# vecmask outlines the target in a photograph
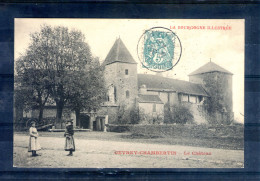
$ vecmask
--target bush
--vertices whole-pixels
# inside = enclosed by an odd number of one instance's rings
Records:
[[[108,125],[108,128],[109,132],[116,132],[120,133],[123,132],[127,132],[131,131],[131,125],[110,125],[112,124]]]
[[[168,125],[133,125],[130,130],[132,134],[132,135],[146,138],[148,137],[152,138],[161,137],[168,137],[172,138],[176,137],[187,138],[194,138],[198,139],[207,138],[214,138],[227,137],[227,136],[231,138],[243,138],[244,127],[243,125],[227,126],[215,126],[203,125],[189,124],[185,125],[179,124],[170,124]]]
[[[141,112],[137,107],[133,107],[130,111],[130,116],[131,124],[139,124],[140,123],[141,115],[140,116]]]
[[[165,114],[164,123],[174,123],[181,124],[192,123],[194,122],[194,118],[192,113],[191,113],[190,109],[183,105],[175,105],[173,106],[165,105]]]
[[[142,121],[147,119],[145,113],[144,115],[144,111],[139,109],[137,106],[133,106],[131,109],[127,108],[125,104],[119,106],[118,115],[118,123],[121,124],[138,124]]]
[[[118,109],[117,120],[118,118],[118,123],[122,125],[127,124],[159,124],[163,123],[163,115],[157,114],[156,116],[149,114],[145,114],[145,111],[137,106],[134,106],[130,108],[127,107],[126,104],[121,104]]]
[[[128,109],[127,108],[126,104],[122,103],[124,104],[119,105],[118,110],[117,119],[119,124],[126,124],[130,123],[130,113]]]

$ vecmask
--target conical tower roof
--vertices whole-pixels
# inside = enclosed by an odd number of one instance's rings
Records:
[[[128,63],[133,64],[137,64],[130,53],[127,49],[126,47],[120,38],[118,38],[115,42],[111,49],[110,50],[108,54],[103,63],[103,65],[106,65],[111,64],[117,62]]]
[[[212,62],[210,62],[206,64],[193,72],[189,74],[189,76],[194,75],[206,73],[213,72],[220,72],[233,75],[232,73],[223,68],[216,64]]]

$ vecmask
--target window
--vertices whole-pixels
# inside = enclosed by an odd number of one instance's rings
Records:
[[[108,89],[107,97],[107,101],[111,103],[114,103],[115,98],[114,97],[114,86],[115,85],[111,84]]]
[[[193,103],[197,103],[197,97],[195,96],[190,95],[189,98],[189,102]]]
[[[127,89],[126,94],[126,98],[129,98],[130,93],[129,92]]]
[[[154,102],[153,107],[153,112],[156,112],[156,104]]]
[[[198,98],[199,103],[204,99],[202,98],[204,97],[200,96]]]
[[[117,100],[117,90],[115,85],[114,87],[114,101],[116,104]]]
[[[128,75],[128,69],[125,69],[125,75]]]
[[[182,95],[180,94],[178,94],[178,101],[181,102],[182,100]]]
[[[182,97],[182,102],[189,102],[189,96],[187,94],[183,94]]]

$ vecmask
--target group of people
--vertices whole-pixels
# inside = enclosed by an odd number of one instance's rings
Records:
[[[69,151],[69,154],[66,156],[73,156],[73,152],[75,151],[75,144],[73,136],[74,134],[73,126],[73,122],[74,121],[70,120],[66,122],[66,129],[64,134],[65,140],[65,151]],[[36,151],[41,150],[41,147],[38,139],[39,135],[37,130],[35,126],[36,126],[36,123],[34,122],[32,122],[29,131],[30,136],[29,141],[29,143],[28,152],[32,152],[32,156],[34,157],[37,156],[41,156],[37,154]]]

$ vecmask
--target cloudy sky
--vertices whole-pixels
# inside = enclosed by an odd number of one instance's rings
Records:
[[[30,41],[30,34],[39,30],[43,24],[58,26],[58,25],[65,26],[71,29],[76,29],[81,31],[85,34],[86,42],[90,45],[92,53],[103,61],[117,38],[120,37],[138,64],[138,73],[143,73],[154,74],[154,73],[142,67],[137,55],[137,44],[140,37],[145,30],[158,26],[167,28],[176,27],[176,29],[171,29],[176,33],[180,40],[182,45],[182,55],[178,64],[171,70],[163,73],[163,76],[184,80],[188,80],[188,74],[207,63],[211,60],[213,62],[233,73],[233,108],[235,113],[235,117],[239,122],[243,122],[244,108],[244,20],[206,20],[208,19],[198,20],[176,19],[175,20],[167,19],[108,19],[34,19],[15,19],[15,60],[24,53]],[[217,30],[197,29],[199,30],[178,29],[178,26],[220,26],[231,27],[231,30]]]

